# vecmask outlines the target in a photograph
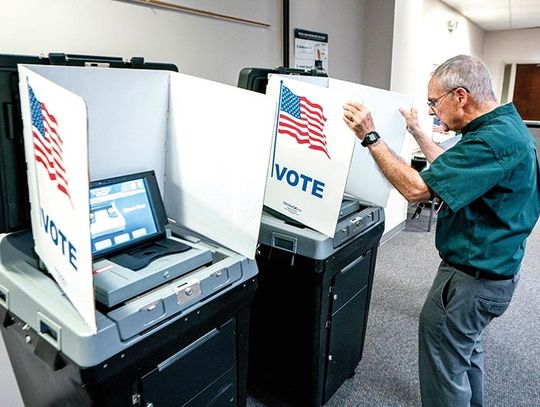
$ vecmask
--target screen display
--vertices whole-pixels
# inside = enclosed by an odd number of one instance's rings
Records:
[[[91,242],[93,256],[97,257],[133,247],[141,243],[160,238],[164,235],[165,216],[161,197],[153,171],[119,177],[93,182],[90,187],[89,196]]]

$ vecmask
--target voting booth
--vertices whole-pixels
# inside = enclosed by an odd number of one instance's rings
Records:
[[[246,68],[239,75],[239,85],[267,94],[277,101],[278,107],[259,243],[256,260],[259,268],[259,287],[252,306],[249,366],[249,381],[251,386],[280,400],[303,406],[320,406],[326,403],[346,379],[352,376],[362,356],[378,245],[384,229],[384,210],[391,187],[381,174],[366,148],[362,147],[342,119],[344,103],[351,100],[361,101],[371,110],[379,133],[394,151],[400,151],[405,134],[405,123],[398,110],[402,106],[411,106],[411,98],[391,92],[330,78],[313,76],[309,73],[288,75],[281,70]]]
[[[20,65],[19,78],[31,212],[32,230],[0,236],[0,313],[2,332],[25,405],[162,405],[246,405],[246,391],[249,308],[257,286],[257,267],[254,260],[276,107],[273,101],[265,96],[175,72],[120,69]]]
[[[0,111],[0,233],[11,232],[30,228],[30,214],[22,129],[18,84],[18,64],[74,66],[83,66],[92,67],[96,66],[129,69],[164,70],[178,72],[177,66],[171,63],[151,62],[147,61],[142,57],[133,57],[129,58],[94,55],[88,55],[57,53],[50,53],[46,55],[24,55],[0,54],[0,102],[3,107]]]

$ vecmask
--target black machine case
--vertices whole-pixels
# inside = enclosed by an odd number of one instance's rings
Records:
[[[309,71],[298,69],[281,67],[273,68],[258,68],[248,67],[242,69],[240,72],[237,86],[241,88],[251,90],[260,93],[265,93],[269,74],[294,75],[327,77],[326,71],[315,69]]]
[[[268,208],[263,215],[256,258],[258,269],[259,285],[251,308],[248,383],[250,388],[264,397],[270,397],[269,405],[290,405],[319,407],[326,404],[344,382],[353,375],[363,353],[378,246],[384,230],[384,212],[382,208],[369,208],[353,200],[343,200],[338,227],[334,238],[314,239],[313,231],[296,221]],[[268,74],[327,76],[320,70],[305,71],[285,68],[268,69],[261,68],[243,68],[239,75],[238,86],[265,94]],[[321,243],[329,240],[331,244],[327,246]]]
[[[145,62],[143,57],[134,57],[129,60],[118,57],[75,55],[69,55],[61,53],[51,53],[47,56],[7,55],[0,54],[0,194],[0,233],[9,232],[30,228],[29,204],[24,153],[22,123],[20,109],[17,64],[61,65],[66,66],[97,67],[128,68],[133,69],[152,69],[178,71],[176,65],[168,63],[161,63]]]

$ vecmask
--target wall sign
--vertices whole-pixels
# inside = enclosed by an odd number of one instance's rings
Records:
[[[328,34],[299,29],[294,29],[295,43],[295,68],[309,70],[315,68],[321,69],[327,72],[328,70]]]

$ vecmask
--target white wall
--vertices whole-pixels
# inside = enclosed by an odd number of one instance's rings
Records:
[[[258,1],[255,8],[252,0],[168,0],[186,6],[258,21],[271,24],[269,29],[174,11],[158,9],[111,0],[0,0],[0,53],[33,55],[54,52],[132,57],[143,56],[147,61],[175,63],[182,72],[236,86],[239,70],[247,66],[272,67],[282,65],[282,1]],[[365,0],[340,0],[340,5],[322,0],[295,0],[290,2],[290,25],[291,65],[293,61],[293,28],[300,28],[329,33],[329,69],[332,77],[357,82],[361,79],[360,57],[363,47],[362,24]]]
[[[461,15],[438,0],[395,0],[392,55],[391,64],[391,79],[390,90],[411,95],[415,98],[414,106],[418,109],[420,122],[425,129],[431,131],[432,119],[429,115],[427,106],[425,102],[427,98],[427,85],[431,73],[437,65],[456,54],[468,54],[481,55],[484,39],[484,31]],[[385,230],[385,234],[398,226],[406,219],[407,211],[407,203],[396,190],[393,190],[386,208],[387,220]],[[419,147],[410,136],[406,141],[400,155],[410,161],[410,154]],[[458,27],[452,32],[448,32],[447,23],[451,19],[458,20]]]
[[[495,31],[486,33],[483,51],[483,58],[492,74],[496,96],[500,99],[502,87],[504,65],[510,63],[540,63],[540,28],[532,28],[530,29]]]
[[[390,89],[392,66],[393,34],[394,30],[395,0],[366,0],[365,11],[365,17],[362,23],[364,34],[364,44],[362,58],[362,83],[366,85],[386,89]]]
[[[294,29],[299,28],[328,34],[328,75],[334,78],[360,83],[362,78],[361,55],[365,43],[363,31],[364,15],[364,6],[365,0],[340,0],[336,2],[320,0],[290,0],[290,65],[294,67]]]
[[[278,66],[281,62],[281,1],[262,1],[254,8],[251,0],[238,0],[223,2],[208,0],[184,0],[177,2],[184,5],[268,23],[271,27],[265,28],[172,11],[152,8],[111,0],[0,0],[0,54],[35,54],[54,52],[117,56],[125,57],[142,56],[148,61],[175,63],[182,72],[225,83],[236,85],[240,69],[247,66]]]
[[[419,75],[415,61],[419,61],[421,48],[419,45],[421,40],[417,22],[421,20],[423,0],[395,0],[395,7],[393,17],[392,45],[390,49],[391,55],[390,90],[415,96],[419,93],[418,77]],[[407,202],[396,190],[392,188],[388,203],[385,209],[386,220],[385,227],[385,234],[393,235],[396,231],[403,227],[407,214]],[[404,144],[401,150],[397,153],[407,161],[410,150],[411,136],[405,138]]]
[[[419,41],[419,52],[417,52],[418,61],[412,63],[416,65],[417,85],[417,105],[423,115],[423,118],[426,128],[431,128],[431,119],[428,114],[428,109],[425,102],[427,98],[427,86],[431,73],[439,64],[452,57],[459,54],[468,54],[482,56],[485,32],[478,26],[438,0],[424,0],[422,10],[422,24],[417,24],[417,37]],[[455,31],[449,32],[447,24],[449,20],[455,20],[459,23]]]

